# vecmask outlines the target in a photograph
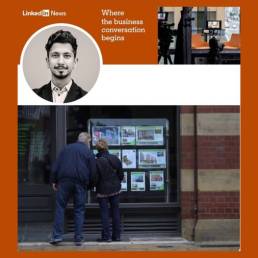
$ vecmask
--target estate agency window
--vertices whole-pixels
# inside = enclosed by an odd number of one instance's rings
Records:
[[[122,183],[122,187],[121,202],[165,202],[168,198],[167,194],[168,192],[168,157],[167,139],[168,133],[168,123],[166,119],[90,119],[89,122],[88,127],[92,137],[92,147],[95,154],[98,152],[95,148],[96,142],[100,139],[105,139],[108,143],[110,153],[115,155],[121,160],[124,173],[124,179]],[[91,198],[95,199],[95,194],[92,193]]]
[[[115,155],[121,160],[124,174],[124,179],[122,183],[122,192],[120,198],[121,203],[127,204],[140,203],[178,203],[178,154],[176,108],[171,106],[165,107],[99,107],[69,107],[67,111],[67,142],[73,142],[76,138],[79,132],[84,130],[90,132],[92,138],[91,147],[94,153],[97,154],[96,143],[101,138],[107,140],[109,147],[109,152]],[[96,203],[96,193],[92,190],[88,197],[88,203]]]

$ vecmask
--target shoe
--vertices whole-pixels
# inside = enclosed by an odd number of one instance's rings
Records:
[[[52,239],[48,242],[52,245],[57,245],[63,241],[62,239]]]
[[[81,246],[83,244],[84,240],[85,240],[83,236],[78,236],[80,237],[76,236],[74,239],[74,244],[77,246]]]
[[[112,238],[112,241],[118,242],[122,240],[119,238]]]
[[[99,238],[98,237],[97,242],[108,242],[109,243],[113,241],[111,239],[107,239]]]
[[[81,246],[83,242],[84,241],[76,241],[74,242],[76,246]]]

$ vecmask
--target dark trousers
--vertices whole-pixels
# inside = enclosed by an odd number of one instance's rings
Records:
[[[102,239],[111,239],[110,230],[110,225],[109,218],[111,214],[112,222],[112,239],[119,239],[120,237],[120,221],[119,200],[119,195],[115,195],[115,196],[99,198],[98,199],[101,214],[102,230]],[[110,214],[109,211],[109,203],[110,205]]]
[[[87,192],[85,187],[82,186],[82,185],[71,182],[62,182],[57,185],[58,189],[56,195],[56,206],[54,224],[53,232],[52,237],[54,239],[58,239],[62,240],[62,238],[64,227],[64,221],[65,209],[69,200],[71,196],[73,197],[74,207],[74,221],[75,225],[74,240],[76,241],[80,241],[83,239],[82,232],[84,220],[85,212],[85,205]]]

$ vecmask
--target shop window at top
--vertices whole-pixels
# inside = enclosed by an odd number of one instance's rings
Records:
[[[205,12],[203,11],[192,11],[192,18],[194,18],[194,20],[192,22],[192,32],[195,33],[202,33],[206,26],[206,21]],[[216,11],[207,11],[207,20],[216,20]]]

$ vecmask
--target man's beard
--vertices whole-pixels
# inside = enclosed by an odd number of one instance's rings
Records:
[[[66,71],[61,71],[61,72],[57,69],[61,68],[63,70],[68,70],[68,68],[63,66],[57,66],[59,67],[54,67],[54,68],[56,72],[57,73],[53,73],[53,76],[59,79],[63,79],[67,78],[70,74],[70,72],[66,73],[64,72]]]
[[[63,79],[67,78],[70,74],[71,73],[68,73],[64,74],[53,74],[54,77],[58,79]]]

